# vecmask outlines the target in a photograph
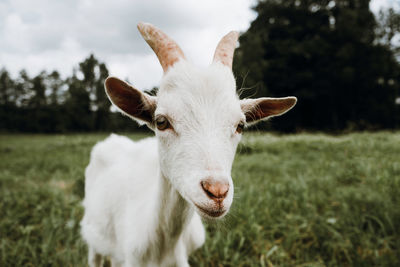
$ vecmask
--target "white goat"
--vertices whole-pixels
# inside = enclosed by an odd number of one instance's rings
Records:
[[[204,243],[205,234],[201,218],[214,219],[223,217],[228,211],[232,202],[234,189],[231,174],[231,168],[237,146],[244,126],[269,117],[283,114],[295,105],[296,97],[276,98],[266,98],[239,100],[236,91],[235,80],[231,69],[234,50],[238,36],[238,32],[231,32],[224,37],[217,46],[212,64],[205,69],[198,68],[186,61],[179,46],[159,29],[149,24],[139,23],[138,28],[144,38],[157,55],[164,71],[160,87],[156,97],[145,94],[117,78],[110,77],[104,82],[109,100],[123,113],[154,130],[156,137],[134,142],[125,137],[114,135],[99,143],[92,150],[90,162],[86,170],[85,198],[83,202],[85,213],[81,223],[82,235],[89,247],[89,266],[101,266],[103,256],[110,256],[113,266],[188,266],[188,255]]]

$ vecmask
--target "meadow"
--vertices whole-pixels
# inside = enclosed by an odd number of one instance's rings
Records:
[[[400,266],[400,132],[357,133],[335,136],[315,134],[279,135],[249,132],[245,134],[237,153],[232,173],[235,185],[235,199],[229,215],[219,223],[207,223],[207,243],[190,257],[190,266]],[[105,138],[106,134],[45,135],[21,135],[1,134],[0,142],[0,266],[87,266],[87,249],[79,234],[79,222],[84,213],[80,203],[83,197],[84,169],[88,163],[91,147],[98,141]],[[145,134],[128,134],[133,139],[143,138]]]

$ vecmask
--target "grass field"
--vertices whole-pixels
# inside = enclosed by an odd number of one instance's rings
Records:
[[[246,133],[236,157],[232,173],[235,185],[235,198],[230,214],[220,223],[207,225],[207,240],[205,245],[190,257],[191,266],[400,266],[400,133],[381,132],[349,134],[337,137],[315,134],[304,134],[279,136],[267,134]],[[79,235],[79,222],[84,212],[80,204],[83,196],[84,169],[88,162],[91,147],[106,134],[82,134],[73,135],[0,135],[0,266],[86,266],[87,250]],[[142,138],[141,134],[129,136],[134,139]]]

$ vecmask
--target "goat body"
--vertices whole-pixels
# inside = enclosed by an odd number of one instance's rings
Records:
[[[205,235],[204,229],[199,216],[177,192],[159,171],[157,141],[154,137],[135,142],[127,138],[113,134],[105,140],[97,144],[92,150],[90,162],[86,170],[85,199],[83,203],[85,210],[85,215],[81,223],[83,237],[90,245],[90,262],[92,266],[100,266],[99,254],[109,255],[114,266],[188,266],[187,259],[189,254],[204,243]]]
[[[236,92],[236,83],[231,69],[234,49],[238,38],[238,32],[231,32],[222,38],[217,47],[212,64],[206,68],[199,68],[186,61],[182,51],[176,43],[163,32],[150,24],[138,23],[139,31],[155,52],[164,70],[164,75],[156,96],[151,96],[114,77],[109,77],[105,82],[106,92],[110,100],[122,113],[147,126],[155,132],[156,137],[134,142],[125,137],[114,135],[96,145],[92,150],[90,163],[86,170],[85,198],[83,203],[85,212],[82,222],[82,235],[89,247],[89,266],[101,266],[103,256],[110,255],[113,266],[188,266],[188,255],[204,243],[205,232],[200,218],[215,219],[222,218],[229,212],[233,199],[234,189],[231,171],[237,146],[241,139],[243,127],[267,118],[280,115],[291,109],[296,103],[296,97],[246,99],[241,101]]]

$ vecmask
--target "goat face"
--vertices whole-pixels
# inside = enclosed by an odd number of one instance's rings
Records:
[[[239,100],[236,91],[235,81],[231,69],[234,48],[237,40],[237,33],[231,32],[221,40],[216,50],[213,63],[207,68],[203,69],[197,68],[185,60],[182,52],[175,42],[158,29],[149,24],[139,24],[139,29],[145,39],[156,53],[164,70],[164,75],[156,97],[145,94],[117,78],[110,77],[105,81],[106,92],[110,99],[121,111],[139,122],[146,124],[155,131],[159,144],[160,167],[162,175],[166,177],[183,198],[194,205],[201,216],[207,218],[216,218],[223,217],[228,211],[232,202],[234,189],[231,174],[231,168],[235,153],[244,125],[253,123],[266,118],[282,114],[292,108],[296,102],[296,98],[292,97],[282,98],[266,98]]]
[[[241,137],[241,130],[245,122],[245,116],[241,109],[239,100],[236,94],[235,81],[231,71],[220,63],[215,63],[206,69],[199,69],[186,62],[182,61],[174,65],[164,77],[159,91],[157,95],[157,107],[154,114],[154,128],[159,141],[159,150],[161,170],[185,199],[195,205],[200,214],[207,217],[221,217],[229,210],[233,196],[233,184],[231,176],[231,168],[237,145]]]

